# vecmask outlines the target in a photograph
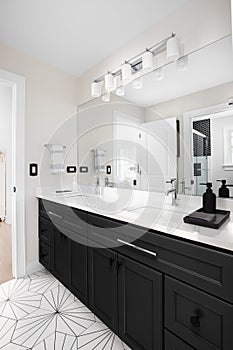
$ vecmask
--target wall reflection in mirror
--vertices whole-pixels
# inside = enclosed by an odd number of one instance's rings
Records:
[[[78,119],[78,160],[80,165],[88,166],[89,172],[84,174],[79,174],[79,183],[98,187],[109,186],[161,192],[177,191],[184,194],[202,195],[206,188],[199,183],[212,182],[214,191],[217,195],[221,183],[216,180],[224,180],[227,185],[233,185],[233,66],[232,37],[228,36],[187,55],[174,62],[166,62],[158,68],[142,77],[139,81],[131,81],[122,88],[111,94],[109,102],[104,102],[101,97],[90,101],[79,108]],[[233,198],[233,188],[229,187],[229,196]]]

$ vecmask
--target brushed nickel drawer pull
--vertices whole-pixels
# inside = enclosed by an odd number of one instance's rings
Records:
[[[58,219],[63,219],[63,217],[50,211],[49,210],[48,214],[55,217],[60,218]]]
[[[155,257],[157,256],[157,253],[155,252],[150,251],[146,249],[140,247],[133,244],[120,239],[117,239],[118,242],[124,244],[128,246],[136,249],[143,252],[151,255]]]

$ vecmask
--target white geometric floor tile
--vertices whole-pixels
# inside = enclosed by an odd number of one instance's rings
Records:
[[[44,270],[38,273],[30,275],[25,278],[11,281],[0,285],[0,350],[75,350],[79,349],[88,350],[131,350],[126,345],[83,304],[58,281],[48,272]]]
[[[15,279],[0,285],[0,316],[6,317],[11,319],[18,320],[31,313],[39,308],[42,296],[28,291],[30,280],[27,278],[23,279]]]
[[[88,350],[92,349],[99,350],[105,349],[103,350],[120,350],[129,349],[109,328],[102,323],[97,322],[94,324],[81,334],[78,338],[78,348],[84,350]]]
[[[35,293],[44,294],[45,292],[57,287],[59,285],[60,285],[59,281],[51,274],[45,270],[43,270],[39,272],[31,275],[29,276],[30,280],[29,289],[30,291]]]
[[[54,334],[49,337],[39,344],[32,348],[32,350],[50,350],[48,349],[54,350],[52,349],[61,350],[77,350],[78,346],[77,337],[68,335],[63,333],[55,332]]]
[[[12,335],[14,331],[16,325],[16,321],[9,319],[8,319],[4,317],[0,317],[0,349],[5,349],[4,347],[9,343],[10,343]]]
[[[40,308],[22,319],[17,323],[15,331],[13,335],[13,341],[17,344],[26,346],[32,348],[56,332],[61,332],[70,336],[77,336],[89,327],[95,322],[95,318],[91,311],[87,308],[79,301],[63,286],[59,285],[58,287],[45,293],[42,297]]]

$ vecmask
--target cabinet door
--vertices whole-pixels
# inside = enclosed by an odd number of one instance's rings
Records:
[[[51,248],[45,243],[41,240],[39,240],[39,261],[47,270],[51,271]]]
[[[171,333],[166,330],[165,331],[165,335],[164,339],[165,343],[165,350],[195,350],[194,348],[185,343],[181,340],[175,336]]]
[[[54,234],[53,265],[53,272],[56,277],[63,283],[66,285],[69,284],[69,238],[57,229],[54,229]]]
[[[70,240],[70,268],[71,278],[70,283],[72,291],[79,299],[85,303],[87,303],[88,298],[87,293],[87,243],[85,239],[83,239],[83,245],[81,242],[81,237],[79,237],[79,241],[77,242]]]
[[[50,246],[52,242],[53,236],[53,231],[54,227],[53,226],[49,220],[40,216],[39,219],[39,238],[48,245]]]
[[[117,332],[117,326],[118,322],[117,317],[117,272],[116,268],[117,264],[117,254],[109,249],[105,248],[99,248],[89,247],[88,250],[89,288],[89,306],[92,311],[107,325],[114,331]]]
[[[133,350],[158,350],[162,349],[162,278],[162,274],[130,259],[129,259],[120,255],[118,257],[119,264],[118,277],[118,292],[119,314],[119,334],[122,340],[128,344]]]

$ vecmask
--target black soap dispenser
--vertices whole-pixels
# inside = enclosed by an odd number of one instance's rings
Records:
[[[217,181],[222,183],[222,185],[219,189],[219,197],[224,198],[229,198],[229,189],[228,189],[226,184],[226,180],[217,180]]]
[[[208,182],[209,183],[202,183],[199,185],[206,185],[207,187],[206,191],[203,195],[203,212],[208,213],[214,214],[216,211],[216,196],[214,192],[213,194],[212,187],[212,183]]]

